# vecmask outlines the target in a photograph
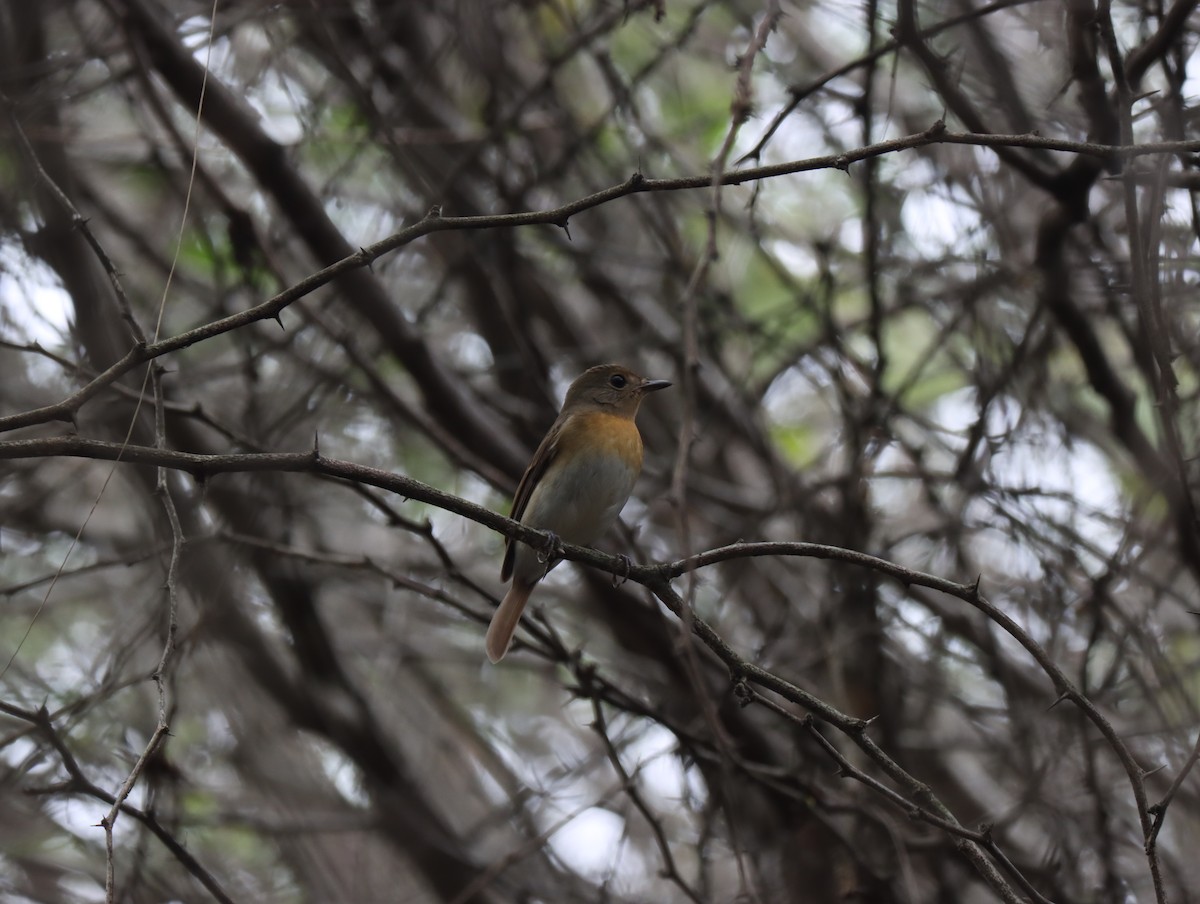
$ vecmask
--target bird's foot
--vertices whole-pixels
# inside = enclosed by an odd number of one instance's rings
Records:
[[[618,574],[614,572],[612,575],[612,584],[614,588],[622,585],[628,581],[633,565],[631,558],[627,555],[623,553],[616,553],[617,557],[621,560],[623,568],[622,572]]]
[[[537,551],[537,558],[539,563],[545,565],[548,569],[563,558],[563,542],[560,537],[551,531],[546,531],[548,537],[543,548]]]

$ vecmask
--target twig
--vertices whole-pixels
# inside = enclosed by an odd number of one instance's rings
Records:
[[[213,875],[151,814],[118,799],[88,779],[65,741],[55,728],[51,717],[44,706],[32,712],[5,703],[0,709],[9,716],[20,719],[34,726],[56,752],[69,778],[66,782],[52,788],[42,789],[42,793],[58,793],[81,794],[119,808],[120,812],[131,817],[146,827],[190,874],[221,904],[234,904],[233,900],[224,890]]]
[[[663,862],[662,875],[680,888],[687,898],[697,904],[705,904],[697,892],[690,886],[679,871],[660,820],[644,800],[634,779],[625,768],[609,735],[601,703],[595,695],[590,695],[594,719],[592,727],[600,739],[608,759],[620,780],[622,788],[633,804],[646,820],[653,834]],[[581,672],[580,677],[586,692],[587,672]]]
[[[70,420],[85,402],[124,374],[147,361],[263,320],[274,319],[288,306],[349,271],[367,267],[377,259],[424,236],[439,232],[541,225],[565,226],[572,216],[630,195],[648,192],[667,192],[711,188],[711,175],[651,180],[637,173],[627,181],[556,208],[520,213],[458,217],[430,214],[419,221],[316,272],[259,305],[168,338],[144,345],[138,343],[96,378],[59,403],[0,418],[0,432],[57,420]],[[1200,153],[1200,140],[1172,141],[1121,146],[1045,138],[1034,134],[1010,135],[947,132],[940,121],[924,132],[840,153],[784,163],[730,171],[721,176],[720,185],[738,185],[769,178],[824,169],[846,169],[855,162],[932,144],[961,144],[985,147],[1031,147],[1102,158],[1130,159],[1141,156]]]

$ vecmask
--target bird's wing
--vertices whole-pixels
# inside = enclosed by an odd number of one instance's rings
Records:
[[[515,520],[521,521],[534,489],[557,455],[562,422],[558,422],[548,432],[540,444],[519,483],[513,501],[513,505],[510,517]],[[506,538],[506,546],[501,573],[501,580],[506,582],[511,576],[514,563],[516,543],[510,538]]]

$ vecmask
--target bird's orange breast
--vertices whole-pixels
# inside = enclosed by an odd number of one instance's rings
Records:
[[[640,434],[632,418],[601,412],[585,412],[574,415],[564,425],[558,441],[558,456],[568,458],[578,454],[604,455],[618,457],[630,468],[640,471],[643,455],[643,446]]]

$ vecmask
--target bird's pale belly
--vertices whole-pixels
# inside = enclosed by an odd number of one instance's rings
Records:
[[[591,543],[613,523],[631,493],[638,474],[618,456],[606,454],[577,454],[571,462],[546,474],[533,493],[522,521],[529,526],[551,531],[567,542],[586,545]]]
[[[570,463],[550,468],[533,492],[521,521],[528,526],[552,532],[565,542],[580,545],[590,545],[613,524],[632,491],[640,468],[631,467],[622,456],[601,452],[576,454]],[[521,543],[516,552],[515,573],[535,581],[545,571],[545,563],[539,561],[535,551]]]

